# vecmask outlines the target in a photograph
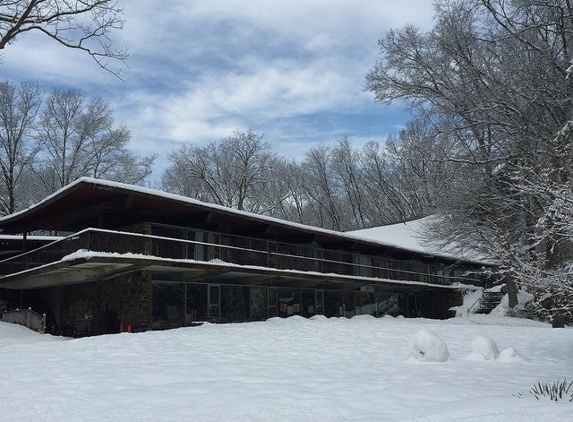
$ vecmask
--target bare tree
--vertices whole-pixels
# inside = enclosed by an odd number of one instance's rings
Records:
[[[344,225],[349,229],[363,228],[372,224],[368,217],[366,204],[367,198],[365,195],[364,185],[366,184],[359,151],[351,146],[350,139],[346,136],[337,141],[336,145],[332,151],[332,166],[334,174],[338,178],[344,197],[346,203],[351,211],[351,220]]]
[[[263,141],[262,135],[251,130],[245,132],[236,131],[230,136],[218,142],[213,142],[204,147],[184,145],[178,150],[170,154],[171,165],[167,170],[163,179],[163,188],[169,191],[237,209],[263,213],[267,212],[268,200],[264,195],[273,179],[271,172],[274,155],[268,152],[269,144]]]
[[[325,145],[321,145],[312,149],[306,153],[305,159],[302,164],[306,182],[304,186],[304,191],[309,200],[307,206],[312,208],[318,226],[336,230],[344,230],[350,228],[345,226],[345,220],[343,216],[345,212],[339,181],[335,176],[333,170],[332,151],[330,147]]]
[[[124,22],[122,16],[124,11],[118,6],[119,0],[90,0],[76,1],[54,0],[13,0],[0,2],[0,51],[16,41],[22,35],[29,32],[39,32],[68,48],[80,50],[90,55],[98,65],[120,77],[120,71],[110,68],[110,59],[124,61],[127,57],[127,51],[114,48],[110,36],[114,30],[122,29]]]
[[[400,207],[405,218],[409,218],[432,213],[439,209],[449,195],[453,193],[454,181],[458,174],[458,165],[447,158],[452,156],[455,144],[447,135],[436,133],[429,122],[418,120],[409,123],[397,136],[391,135],[386,142],[387,155],[391,168],[391,181],[395,191],[400,193],[399,198]]]
[[[365,173],[364,178],[368,181],[363,188],[368,196],[367,206],[369,215],[373,225],[380,225],[407,219],[411,215],[411,211],[403,201],[402,194],[403,193],[396,181],[392,160],[384,144],[372,141],[363,146],[361,153],[362,159],[362,165]]]
[[[0,179],[4,193],[1,198],[0,207],[0,212],[4,214],[13,213],[16,209],[17,191],[21,176],[34,157],[37,151],[31,139],[34,121],[41,102],[41,98],[37,84],[27,82],[21,83],[19,87],[9,82],[1,82],[0,87]]]
[[[42,182],[46,193],[50,193],[68,184],[78,178],[84,176],[136,183],[141,181],[151,173],[151,165],[156,156],[140,158],[134,156],[126,147],[130,139],[130,132],[124,127],[114,128],[113,115],[109,105],[98,98],[86,98],[80,91],[69,89],[55,89],[47,99],[38,124],[37,137],[40,150],[34,171]]]
[[[294,160],[289,161],[277,159],[272,169],[276,183],[272,188],[276,192],[270,195],[276,205],[271,211],[269,215],[279,218],[304,224],[315,224],[315,222],[309,214],[308,199],[305,193],[304,188],[307,182],[304,175],[303,166]]]
[[[565,77],[572,58],[573,24],[573,10],[569,0],[524,1],[520,0],[444,0],[436,2],[436,22],[432,31],[422,32],[411,26],[391,31],[380,43],[382,58],[368,74],[366,88],[374,93],[378,101],[406,100],[425,119],[431,120],[438,134],[455,143],[447,158],[459,166],[455,193],[446,197],[442,205],[448,224],[442,231],[444,242],[455,241],[490,254],[502,263],[501,268],[511,279],[523,280],[528,272],[528,265],[546,269],[550,255],[539,255],[538,221],[547,209],[547,202],[533,191],[523,187],[535,184],[542,174],[563,185],[564,168],[568,168],[567,155],[554,154],[556,135],[571,117],[573,81]],[[558,246],[553,237],[546,234],[544,238],[549,251]],[[568,135],[563,141],[570,144],[572,138]]]

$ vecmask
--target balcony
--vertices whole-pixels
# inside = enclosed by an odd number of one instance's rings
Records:
[[[86,250],[96,252],[125,254],[130,253],[159,258],[205,262],[217,260],[228,263],[286,270],[369,277],[394,280],[423,282],[431,284],[448,285],[457,282],[468,284],[480,284],[480,280],[462,275],[459,269],[447,276],[444,266],[423,264],[415,261],[404,261],[343,251],[323,249],[312,245],[289,244],[254,238],[233,236],[181,228],[176,235],[183,233],[187,239],[160,235],[148,235],[126,232],[95,229],[89,228],[34,250],[0,261],[0,274],[5,276],[59,261],[66,256],[79,250]]]

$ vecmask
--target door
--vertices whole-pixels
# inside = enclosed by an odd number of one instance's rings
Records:
[[[267,319],[269,309],[268,304],[268,300],[267,289],[264,287],[250,287],[250,294],[249,319],[253,321],[258,321]]]
[[[277,290],[273,288],[269,288],[268,291],[268,316],[271,317],[276,317],[278,314],[278,297]]]
[[[324,294],[322,290],[318,290],[316,291],[315,292],[315,299],[316,307],[315,311],[317,315],[324,315]]]
[[[208,296],[208,314],[210,318],[220,318],[220,285],[209,285]]]

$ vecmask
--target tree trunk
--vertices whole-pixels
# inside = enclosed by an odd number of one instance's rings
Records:
[[[510,309],[512,309],[518,304],[517,287],[515,280],[512,275],[508,275],[505,279],[506,284],[507,288],[508,298],[508,305]]]

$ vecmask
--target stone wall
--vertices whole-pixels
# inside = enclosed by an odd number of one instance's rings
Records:
[[[60,325],[60,330],[64,335],[79,336],[117,333],[121,331],[145,331],[152,328],[152,292],[151,275],[145,272],[138,271],[107,280],[69,286],[64,289],[63,298],[62,321]]]
[[[122,329],[127,332],[128,328],[134,331],[145,331],[152,328],[152,289],[151,276],[149,273],[138,271],[105,281],[99,282],[100,298],[100,311],[116,314],[117,330]]]

